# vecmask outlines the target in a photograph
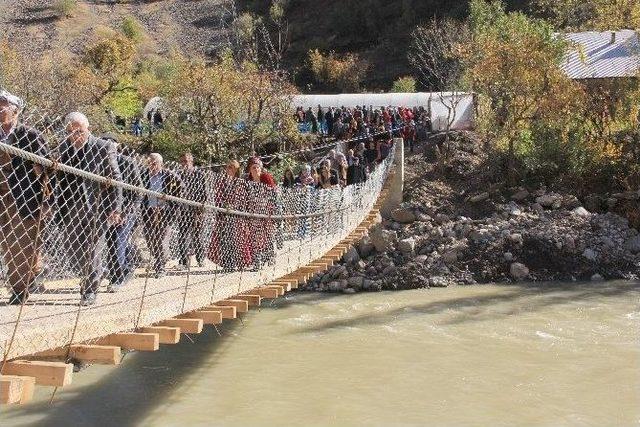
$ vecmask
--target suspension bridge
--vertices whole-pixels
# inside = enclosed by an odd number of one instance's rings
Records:
[[[102,168],[78,167],[80,163],[60,162],[61,153],[43,154],[8,143],[0,142],[0,175],[3,209],[10,224],[3,224],[0,240],[5,255],[3,265],[7,286],[0,291],[2,301],[7,301],[19,281],[31,283],[33,278],[16,277],[15,273],[44,276],[43,285],[15,304],[0,304],[0,353],[3,357],[0,378],[0,404],[27,403],[33,395],[34,386],[62,387],[72,383],[74,363],[119,365],[123,351],[157,351],[164,345],[177,344],[183,334],[197,334],[224,321],[241,320],[244,313],[301,286],[314,275],[331,267],[380,220],[381,211],[392,209],[402,200],[403,142],[396,138],[391,154],[374,169],[365,182],[345,187],[320,190],[272,188],[208,171],[202,173],[204,200],[188,197],[189,190],[180,194],[127,182],[124,175],[113,176],[101,172]],[[97,211],[84,209],[79,216],[72,201],[79,195],[62,193],[50,196],[69,204],[62,209],[44,212],[30,223],[38,229],[35,235],[26,230],[20,207],[20,193],[9,188],[17,182],[13,174],[21,162],[58,177],[57,187],[68,184],[77,192],[86,192],[87,184],[99,194],[111,192],[117,196],[164,206],[166,227],[156,234],[148,231],[159,224],[138,219],[129,236],[139,249],[139,258],[129,280],[116,292],[108,292],[106,277],[98,277],[96,304],[83,305],[81,291],[95,275],[95,258],[101,263],[110,249],[99,241],[110,229]],[[189,261],[181,269],[174,260],[166,262],[166,274],[156,274],[154,263],[159,248],[174,256],[182,250],[188,217],[184,212],[191,212],[198,217],[197,239],[202,239],[208,256],[193,262],[194,254],[189,253]],[[79,269],[73,258],[88,259],[87,250],[94,256]],[[77,233],[78,224],[86,224],[84,233]],[[181,171],[175,170],[170,176],[178,176]],[[184,181],[186,189],[194,184]]]

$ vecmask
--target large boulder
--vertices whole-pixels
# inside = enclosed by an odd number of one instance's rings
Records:
[[[363,287],[364,279],[362,276],[355,276],[348,279],[347,280],[348,284],[350,287],[358,289]]]
[[[445,264],[450,265],[456,263],[458,259],[458,251],[454,249],[447,251],[442,255],[442,258],[445,263]]]
[[[486,200],[490,197],[490,194],[488,192],[484,192],[471,197],[469,200],[472,203],[477,203]]]
[[[597,255],[595,251],[592,249],[588,248],[583,251],[582,256],[587,259],[591,261],[595,261],[597,259]]]
[[[527,199],[530,195],[529,191],[525,189],[521,189],[514,193],[511,197],[511,199],[518,202],[521,202]]]
[[[391,216],[393,220],[400,223],[407,224],[415,222],[416,217],[413,211],[409,209],[396,209],[392,211]]]
[[[375,248],[370,237],[369,236],[365,236],[359,241],[358,246],[358,250],[361,257],[364,258],[368,257],[373,252]]]
[[[577,216],[587,218],[591,216],[591,213],[581,206],[578,207],[572,210],[572,214]]]
[[[396,231],[386,230],[379,226],[375,226],[370,233],[371,242],[374,246],[376,250],[381,253],[388,252],[393,250],[398,239]]]
[[[415,249],[416,242],[414,238],[412,236],[411,238],[407,238],[399,241],[397,247],[398,245],[398,251],[399,249],[402,253],[407,254],[413,253]]]
[[[627,240],[624,245],[625,249],[635,254],[640,253],[640,235],[637,235]]]
[[[344,262],[348,264],[353,264],[357,263],[360,259],[358,252],[355,247],[351,247],[345,254],[343,257]]]
[[[538,204],[545,208],[556,208],[560,207],[563,198],[559,195],[550,193],[549,194],[545,194],[538,197],[535,200]]]
[[[521,263],[515,262],[510,265],[510,275],[516,280],[522,280],[528,277],[530,272],[527,266]]]
[[[450,221],[450,219],[448,215],[440,213],[438,213],[435,218],[436,222],[439,224],[443,224]]]

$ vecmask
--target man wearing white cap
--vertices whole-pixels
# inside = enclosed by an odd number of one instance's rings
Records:
[[[0,150],[0,247],[7,270],[7,277],[11,289],[10,304],[23,304],[31,293],[39,288],[38,283],[43,279],[40,256],[41,246],[42,215],[48,210],[51,191],[47,173],[41,165]],[[45,157],[49,156],[48,146],[42,135],[35,130],[18,123],[18,118],[24,104],[21,99],[5,91],[0,91],[0,142]]]

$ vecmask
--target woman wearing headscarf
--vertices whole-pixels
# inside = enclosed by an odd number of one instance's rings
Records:
[[[310,165],[304,165],[303,169],[301,170],[299,175],[296,179],[296,184],[304,187],[307,186],[315,186],[315,182],[314,177],[312,173],[312,169]]]

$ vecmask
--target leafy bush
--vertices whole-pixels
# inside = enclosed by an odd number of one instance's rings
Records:
[[[76,0],[57,0],[54,6],[54,8],[58,14],[65,17],[69,17],[73,16],[76,9],[78,5]]]
[[[142,40],[144,34],[144,30],[141,24],[133,16],[128,16],[123,19],[121,26],[121,29],[123,33],[127,38],[136,43]]]
[[[413,77],[405,76],[406,77],[401,77],[396,80],[393,84],[391,91],[399,93],[412,93],[416,92],[416,81]]]
[[[368,67],[368,63],[355,54],[348,54],[342,57],[338,57],[333,51],[323,55],[319,50],[315,49],[308,52],[307,65],[311,72],[315,81],[321,85],[325,90],[337,92],[355,92],[359,91]]]

